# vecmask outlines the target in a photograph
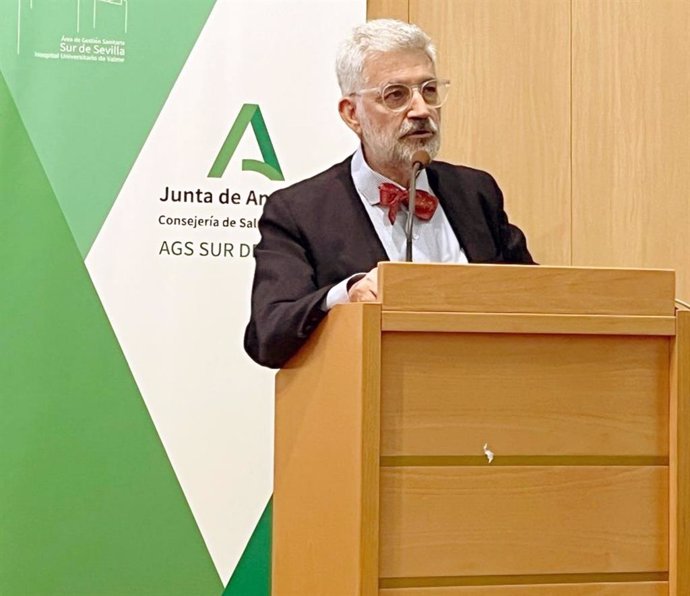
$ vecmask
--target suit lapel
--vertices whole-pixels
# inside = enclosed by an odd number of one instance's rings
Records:
[[[348,242],[343,244],[352,249],[347,257],[351,262],[374,263],[389,260],[384,247],[368,215],[352,179],[350,169],[351,158],[348,158],[339,169],[336,181],[338,188],[334,195],[343,199],[339,206],[339,214],[334,222],[343,222],[341,233],[348,235]],[[353,222],[354,226],[350,228],[344,222]]]
[[[470,262],[488,262],[495,258],[495,247],[489,231],[486,226],[486,219],[481,209],[479,201],[470,200],[463,185],[454,172],[444,170],[441,177],[438,164],[433,163],[426,169],[430,185],[437,197],[467,257]]]

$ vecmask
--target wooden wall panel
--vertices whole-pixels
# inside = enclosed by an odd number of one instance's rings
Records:
[[[505,193],[507,207],[512,219],[526,230],[533,252],[540,263],[597,266],[662,267],[678,270],[678,295],[690,298],[690,98],[690,0],[369,0],[369,18],[391,16],[408,19],[421,25],[435,39],[440,53],[440,72],[453,80],[452,94],[444,111],[444,148],[440,157],[486,169],[496,176]]]
[[[515,467],[493,468],[485,467],[420,467],[382,468],[380,522],[380,573],[382,578],[421,578],[525,574],[666,572],[668,568],[668,467]]]
[[[392,18],[404,21],[408,21],[409,15],[409,0],[368,0],[367,5],[367,20],[382,18]]]
[[[504,193],[509,217],[526,232],[534,259],[543,264],[570,264],[570,73],[570,0],[410,0],[410,20],[418,24],[433,37],[439,50],[439,73],[452,81],[451,94],[443,112],[443,145],[441,158],[487,170],[495,176]]]
[[[596,265],[675,268],[678,272],[679,295],[690,297],[690,95],[690,2],[686,0],[573,0],[573,263],[579,265]]]

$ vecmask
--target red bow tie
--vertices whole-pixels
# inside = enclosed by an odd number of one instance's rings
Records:
[[[409,194],[407,190],[390,183],[383,183],[379,185],[380,197],[380,204],[388,208],[388,216],[391,224],[394,224],[401,204],[408,206]],[[416,190],[415,214],[419,219],[426,220],[431,219],[438,205],[438,199],[429,193],[421,190]]]

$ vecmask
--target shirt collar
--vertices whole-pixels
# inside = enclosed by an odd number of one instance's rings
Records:
[[[400,185],[370,168],[364,157],[361,144],[353,156],[351,163],[351,175],[355,186],[359,194],[371,204],[374,205],[380,202],[379,186],[383,183],[390,183],[402,188]],[[416,188],[434,194],[429,185],[426,171],[422,170],[419,174],[417,180]]]

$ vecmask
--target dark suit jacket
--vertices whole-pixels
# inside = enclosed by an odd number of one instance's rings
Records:
[[[366,272],[388,258],[355,188],[350,172],[350,157],[343,162],[314,177],[274,193],[268,200],[259,224],[262,239],[255,249],[256,269],[253,287],[251,318],[245,333],[245,350],[257,363],[270,367],[279,368],[299,349],[326,314],[322,308],[326,294],[336,284],[358,272]],[[469,261],[479,263],[510,263],[533,264],[523,233],[509,222],[503,207],[502,193],[493,178],[483,171],[434,161],[427,169],[429,181]]]

